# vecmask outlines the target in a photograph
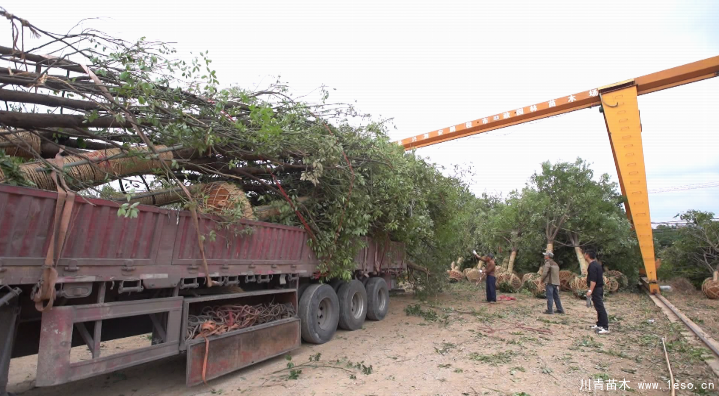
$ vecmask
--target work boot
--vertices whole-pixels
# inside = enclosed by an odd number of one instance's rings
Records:
[[[553,314],[553,312],[548,310],[546,310],[542,313],[547,314]]]

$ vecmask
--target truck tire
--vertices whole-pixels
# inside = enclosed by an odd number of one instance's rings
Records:
[[[332,279],[328,284],[332,287],[335,292],[336,294],[342,285],[347,283],[339,279]]]
[[[299,285],[299,286],[297,290],[297,294],[298,304],[304,292],[311,284],[312,283],[306,283]]]
[[[384,319],[389,309],[389,295],[387,285],[384,279],[380,277],[374,277],[367,280],[366,289],[368,303],[367,316],[368,319],[378,321]]]
[[[353,280],[340,286],[338,294],[340,313],[338,324],[340,328],[351,331],[360,329],[364,323],[367,312],[367,293],[361,281],[357,280]]]
[[[299,315],[301,322],[301,334],[303,339],[307,342],[317,344],[322,344],[332,339],[336,331],[339,319],[339,304],[337,296],[332,287],[326,284],[311,284],[304,292],[299,302]]]

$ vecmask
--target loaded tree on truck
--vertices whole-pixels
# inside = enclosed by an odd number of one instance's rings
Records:
[[[353,108],[295,102],[280,84],[261,92],[220,88],[206,55],[189,62],[171,59],[173,51],[162,44],[141,40],[133,44],[88,31],[69,37],[49,32],[0,9],[14,27],[9,47],[1,46],[0,99],[10,104],[0,115],[0,394],[5,394],[10,360],[15,357],[38,354],[36,385],[48,387],[179,354],[187,355],[187,385],[193,385],[297,348],[301,339],[317,344],[330,341],[337,329],[360,329],[366,319],[382,320],[389,310],[389,292],[407,266],[404,241],[433,226],[411,181],[418,172],[435,177],[439,172],[389,143],[381,124],[351,127],[341,121],[332,126],[328,120],[352,115]],[[101,342],[150,333],[147,346],[108,355]],[[27,33],[25,48],[17,46],[19,34]],[[77,360],[81,351],[89,351],[90,358]],[[414,172],[397,172],[412,165]]]
[[[190,61],[174,59],[174,51],[162,43],[121,41],[94,31],[68,35],[50,33],[0,8],[0,12],[13,26],[8,47],[0,46],[0,99],[9,105],[0,112],[0,393],[5,393],[10,358],[38,354],[37,386],[48,386],[89,377],[173,355],[187,356],[187,385],[194,385],[299,347],[300,339],[316,344],[330,341],[337,329],[358,330],[365,320],[382,320],[389,310],[389,293],[407,267],[424,271],[412,281],[424,291],[438,285],[429,275],[443,271],[439,263],[470,246],[479,201],[459,178],[444,176],[438,168],[389,141],[384,121],[352,125],[347,119],[366,119],[352,107],[325,103],[311,104],[294,100],[281,82],[257,92],[221,87],[205,53]],[[150,333],[147,346],[114,354],[101,348],[101,342]]]

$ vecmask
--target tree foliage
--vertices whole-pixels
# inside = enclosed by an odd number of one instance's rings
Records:
[[[520,247],[536,235],[532,227],[539,210],[537,194],[527,188],[520,192],[512,191],[504,201],[495,205],[485,216],[484,226],[480,238],[485,246],[495,246],[504,248],[509,256],[508,268],[512,268]]]
[[[192,195],[190,185],[215,181],[232,182],[244,190],[253,205],[268,205],[278,209],[271,221],[305,228],[310,236],[310,245],[322,263],[318,271],[330,278],[348,278],[355,268],[354,258],[361,247],[360,236],[369,236],[381,242],[392,240],[406,243],[409,259],[438,273],[448,258],[469,251],[473,245],[472,236],[481,202],[457,176],[444,176],[439,168],[390,141],[385,120],[377,120],[356,110],[353,106],[328,102],[330,90],[320,88],[321,98],[314,102],[297,98],[280,79],[262,90],[252,90],[220,84],[208,53],[203,51],[189,60],[178,59],[175,50],[165,44],[142,38],[132,43],[92,30],[62,34],[51,33],[0,9],[13,25],[11,42],[18,44],[19,33],[28,30],[42,41],[35,49],[17,48],[2,60],[9,70],[22,66],[23,72],[9,72],[4,91],[16,91],[8,111],[0,115],[0,123],[9,130],[8,141],[37,159],[24,171],[4,156],[0,158],[0,182],[23,184],[26,177],[40,167],[60,172],[72,187],[95,196],[113,197],[125,195],[124,184],[132,179],[149,192],[178,187],[186,193],[183,205],[194,210],[204,197]],[[127,175],[110,172],[89,156],[92,150],[107,149],[121,150],[114,159],[132,157],[141,163],[156,159],[159,166]],[[90,165],[92,173],[106,176],[88,179],[49,162],[61,149]],[[117,213],[136,217],[137,204],[128,202]],[[21,139],[13,139],[26,133],[44,144],[30,147]],[[230,224],[243,213],[229,212],[222,224]],[[123,194],[117,194],[113,185],[119,179]],[[158,157],[160,152],[171,153],[171,160]],[[48,60],[45,51],[60,55]]]
[[[680,226],[675,229],[674,242],[659,252],[662,262],[659,275],[665,278],[670,278],[679,276],[686,277],[697,286],[706,278],[719,269],[719,222],[714,219],[714,213],[694,210],[690,210],[675,216],[685,221],[687,225]]]
[[[617,190],[619,186],[609,181],[609,176],[605,174],[595,178],[591,167],[579,157],[575,162],[543,163],[541,171],[534,174],[521,192],[514,191],[503,201],[486,214],[483,228],[477,235],[478,243],[496,250],[499,245],[506,252],[517,251],[515,269],[520,272],[536,272],[543,262],[541,253],[550,245],[556,260],[562,268],[581,272],[576,249],[591,247],[597,250],[603,263],[610,269],[617,269],[635,278],[642,262],[636,238],[622,206],[623,199]]]

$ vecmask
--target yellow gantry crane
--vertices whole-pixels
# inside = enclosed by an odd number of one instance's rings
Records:
[[[571,95],[485,117],[475,120],[407,138],[396,142],[407,150],[428,146],[481,133],[595,106],[601,106],[603,112],[618,176],[622,194],[627,197],[626,213],[637,234],[644,265],[644,282],[652,294],[659,292],[657,281],[653,239],[650,216],[644,158],[641,135],[642,131],[637,96],[719,76],[719,56],[707,59]]]

